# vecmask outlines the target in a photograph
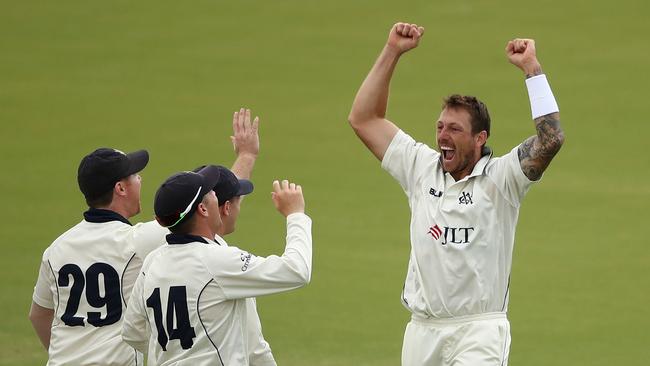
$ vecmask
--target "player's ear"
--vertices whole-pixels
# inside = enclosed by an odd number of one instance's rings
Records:
[[[208,212],[207,207],[202,201],[197,207],[197,213],[201,215],[202,216],[208,216]]]
[[[228,200],[224,202],[224,204],[219,207],[220,211],[220,214],[223,216],[229,216],[231,211],[231,202],[232,201]]]
[[[119,180],[121,181],[116,182],[114,186],[114,193],[118,195],[119,196],[125,196],[126,194],[126,185],[124,181],[123,180]]]
[[[482,146],[486,143],[487,139],[487,131],[484,130],[475,135],[476,143],[478,146]]]

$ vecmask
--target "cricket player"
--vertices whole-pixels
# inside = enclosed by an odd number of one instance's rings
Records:
[[[121,340],[121,324],[132,289],[144,259],[150,251],[165,243],[165,235],[170,232],[154,221],[132,225],[128,220],[140,212],[141,173],[150,158],[146,150],[126,154],[115,149],[99,148],[83,158],[78,168],[78,183],[89,207],[82,221],[56,239],[44,252],[29,317],[36,332],[48,353],[48,365],[142,365],[142,355]],[[250,122],[250,110],[243,108],[234,113],[232,142],[237,156],[232,169],[245,176],[250,176],[259,150],[258,118]],[[268,348],[262,338],[256,346],[259,353]]]
[[[260,326],[256,312],[252,318],[248,298],[288,291],[305,285],[310,281],[312,252],[311,220],[305,213],[301,186],[285,181],[273,183],[272,199],[278,211],[286,217],[287,227],[286,246],[282,256],[259,257],[235,246],[227,246],[218,233],[224,234],[233,229],[221,227],[235,222],[222,220],[219,196],[237,197],[253,192],[251,181],[236,178],[226,168],[210,165],[196,172],[183,172],[172,175],[157,190],[154,206],[156,220],[172,232],[166,238],[167,244],[153,251],[144,262],[141,273],[136,282],[125,317],[122,334],[124,340],[143,353],[148,353],[148,365],[275,365],[274,359],[251,357],[252,348],[258,340],[251,337],[250,329]]]
[[[147,151],[141,150],[127,154],[114,149],[100,148],[83,157],[78,169],[78,183],[89,207],[82,221],[57,238],[44,252],[37,282],[34,291],[30,319],[49,356],[48,365],[131,365],[142,364],[135,350],[121,340],[120,333],[122,319],[131,290],[144,259],[150,251],[158,246],[169,231],[154,221],[133,225],[127,220],[140,212],[141,171],[146,167],[149,157]]]
[[[516,39],[508,42],[506,49],[508,60],[524,72],[537,133],[501,157],[494,157],[486,144],[490,131],[490,119],[486,105],[472,96],[451,95],[444,100],[442,111],[435,124],[438,151],[416,141],[385,117],[391,77],[401,55],[417,46],[425,30],[415,24],[398,23],[392,27],[385,47],[357,93],[349,118],[350,124],[360,139],[381,162],[381,166],[397,180],[406,194],[411,210],[410,234],[411,252],[408,270],[402,296],[403,304],[413,315],[405,330],[402,357],[402,365],[507,365],[510,342],[509,322],[506,317],[513,245],[520,204],[531,185],[541,179],[543,173],[563,143],[564,137],[559,121],[559,109],[536,55],[535,44],[532,39]]]

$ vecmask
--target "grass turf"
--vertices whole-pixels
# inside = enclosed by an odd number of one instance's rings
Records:
[[[540,184],[532,189],[523,205],[518,228],[511,287],[510,316],[512,327],[511,365],[645,365],[650,356],[647,344],[650,252],[645,227],[650,192],[646,138],[650,130],[645,119],[650,52],[647,2],[627,0],[586,2],[540,1],[524,7],[520,2],[418,1],[406,3],[381,1],[99,2],[2,1],[0,15],[0,108],[2,221],[0,365],[43,364],[47,358],[26,318],[42,252],[56,236],[79,220],[84,204],[74,179],[79,158],[97,146],[112,146],[127,150],[148,148],[153,158],[144,173],[142,221],[152,218],[152,196],[159,183],[170,174],[209,161],[228,165],[234,160],[229,140],[231,112],[245,104],[261,117],[262,150],[253,176],[257,191],[245,201],[237,232],[228,241],[262,255],[281,252],[284,221],[273,211],[269,193],[272,179],[288,177],[304,185],[309,214],[314,218],[314,276],[305,290],[258,299],[264,330],[280,365],[398,365],[402,334],[409,314],[398,303],[408,256],[408,206],[400,190],[356,138],[345,121],[353,96],[382,46],[392,22],[410,19],[427,27],[421,46],[403,58],[394,77],[388,117],[419,140],[432,143],[441,98],[453,92],[479,95],[488,105],[494,122],[490,145],[501,155],[534,132],[521,73],[507,62],[503,52],[507,40],[520,35],[537,39],[538,54],[560,104],[567,142]]]

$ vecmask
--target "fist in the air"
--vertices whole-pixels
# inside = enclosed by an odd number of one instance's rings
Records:
[[[506,53],[509,61],[523,71],[527,75],[536,75],[541,73],[541,66],[537,59],[535,45],[535,41],[532,39],[521,39],[517,38],[508,42],[506,49]]]
[[[416,47],[424,33],[424,27],[418,26],[417,24],[403,23],[396,23],[391,30],[388,37],[387,46],[397,50],[400,54]]]

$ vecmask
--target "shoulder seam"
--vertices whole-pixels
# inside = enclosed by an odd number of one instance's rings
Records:
[[[56,305],[55,316],[58,312],[60,301],[60,295],[59,291],[58,282],[55,274],[50,261],[48,260],[48,265],[52,273],[54,280],[55,285],[57,292],[57,307]]]

